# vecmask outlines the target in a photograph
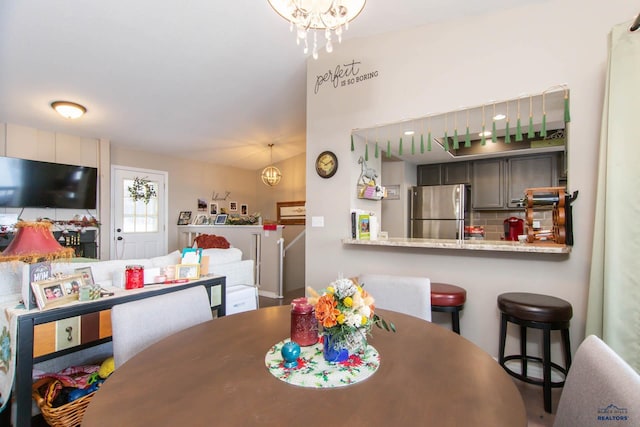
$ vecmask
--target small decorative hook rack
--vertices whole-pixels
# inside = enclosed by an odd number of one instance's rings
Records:
[[[213,191],[212,194],[211,198],[213,201],[217,201],[226,200],[229,196],[231,193],[232,192],[226,191],[225,192],[224,197],[221,197],[220,193]]]

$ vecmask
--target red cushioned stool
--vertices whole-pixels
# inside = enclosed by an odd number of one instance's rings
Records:
[[[569,331],[570,321],[572,317],[572,307],[570,303],[557,297],[532,293],[514,292],[499,295],[497,301],[501,316],[499,351],[499,364],[512,376],[522,381],[543,387],[544,410],[550,414],[552,410],[551,388],[563,387],[564,381],[551,381],[551,374],[552,370],[559,372],[566,377],[571,364],[570,337]],[[505,344],[507,332],[507,321],[520,326],[520,354],[505,356]],[[543,337],[542,357],[527,355],[527,328],[542,329]],[[551,350],[550,333],[555,330],[561,332],[564,355],[564,368],[551,361]],[[530,376],[527,371],[529,361],[542,365],[542,379]],[[520,372],[516,372],[507,366],[507,361],[516,360],[520,362]]]
[[[431,282],[431,309],[435,312],[450,312],[452,316],[452,329],[455,333],[460,334],[459,313],[463,308],[466,301],[466,290],[458,286],[444,283],[437,283]]]

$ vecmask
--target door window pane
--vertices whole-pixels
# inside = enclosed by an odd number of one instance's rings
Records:
[[[124,186],[123,197],[123,233],[143,233],[145,232],[154,233],[158,231],[158,208],[157,197],[151,198],[147,204],[142,200],[134,201],[129,191],[129,187],[133,186],[133,179],[126,179],[122,181]],[[150,183],[156,190],[158,187],[158,183],[151,181]]]

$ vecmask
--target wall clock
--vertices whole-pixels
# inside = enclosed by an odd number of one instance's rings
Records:
[[[329,151],[324,151],[318,155],[315,165],[316,171],[320,177],[325,178],[330,178],[337,172],[338,166],[338,161],[337,157],[333,152]]]

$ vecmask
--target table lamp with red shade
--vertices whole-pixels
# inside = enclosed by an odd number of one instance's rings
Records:
[[[24,268],[21,291],[26,308],[31,309],[36,307],[31,288],[31,282],[47,279],[51,273],[50,262],[55,259],[70,258],[74,255],[74,249],[61,246],[51,231],[52,223],[45,221],[29,222],[20,220],[15,226],[16,234],[8,246],[0,255],[0,262],[20,261],[30,265]]]

